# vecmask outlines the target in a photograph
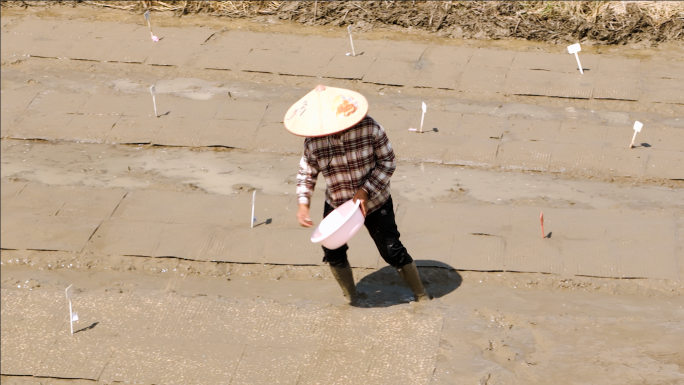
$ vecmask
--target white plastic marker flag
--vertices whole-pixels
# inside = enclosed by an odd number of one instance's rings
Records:
[[[640,132],[643,126],[643,125],[641,122],[637,121],[635,121],[633,128],[635,132],[634,133],[632,141],[629,148],[633,148],[636,136],[638,132]]]
[[[422,134],[423,130],[423,126],[424,118],[426,111],[427,108],[425,102],[422,102],[422,113],[421,120],[420,131]]]
[[[254,214],[255,206],[255,201],[256,189],[253,193],[252,209],[251,218],[251,227],[253,228],[254,225],[257,219],[256,218]]]
[[[65,290],[67,301],[68,299],[69,305],[69,315],[71,330],[71,332],[72,336],[74,332],[73,329],[73,322],[78,321],[78,315],[72,311],[72,302],[71,300],[73,296],[73,288],[72,290],[73,285],[69,285]]]
[[[155,87],[153,84],[150,88],[151,96],[152,94],[153,103],[154,107],[155,117],[158,117],[156,102],[155,95]]]
[[[567,47],[569,53],[575,55],[580,73],[583,74],[583,71],[581,63],[577,53],[581,51],[581,47],[579,43],[575,44],[574,44]]]
[[[144,13],[144,17],[147,22],[151,37],[152,41],[157,42],[159,41],[159,38],[153,34],[150,21],[150,14],[149,10]]]
[[[352,25],[349,25],[348,28],[347,28],[350,40],[352,52],[352,56],[355,56],[355,52],[353,43],[352,34]],[[349,53],[346,54],[349,55]]]

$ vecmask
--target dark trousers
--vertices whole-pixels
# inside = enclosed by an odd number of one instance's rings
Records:
[[[396,226],[391,195],[387,202],[375,211],[367,216],[364,223],[378,250],[383,259],[390,265],[396,268],[399,268],[414,261],[413,260],[399,239],[400,235]],[[348,266],[347,252],[348,248],[346,244],[337,249],[331,250],[323,247],[324,254],[323,262],[327,262],[334,267],[343,267]],[[327,202],[325,202],[324,213],[324,217],[334,210]]]

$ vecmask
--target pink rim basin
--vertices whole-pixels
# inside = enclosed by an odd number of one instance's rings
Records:
[[[330,213],[319,225],[313,232],[310,240],[315,243],[320,243],[325,247],[332,250],[338,249],[353,237],[364,224],[365,219],[359,206],[361,201],[354,202],[353,200],[349,200]]]

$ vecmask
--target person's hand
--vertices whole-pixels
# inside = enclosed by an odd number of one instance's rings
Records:
[[[311,227],[313,224],[309,214],[309,209],[308,205],[304,204],[299,204],[298,209],[297,215],[297,219],[300,225],[304,227]]]
[[[363,215],[365,218],[367,211],[366,204],[369,198],[368,193],[365,189],[361,188],[356,193],[353,198],[353,200],[356,204],[357,199],[361,201],[360,206]]]

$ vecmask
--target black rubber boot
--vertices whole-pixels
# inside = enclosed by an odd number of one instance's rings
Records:
[[[397,269],[400,276],[406,281],[413,292],[415,297],[416,301],[420,302],[423,301],[428,301],[432,298],[430,296],[426,291],[421,280],[416,266],[414,262],[405,265],[398,269]]]
[[[350,303],[352,305],[356,305],[360,298],[359,294],[356,289],[351,266],[347,264],[346,266],[338,267],[329,266],[333,275],[342,289],[344,295]]]

